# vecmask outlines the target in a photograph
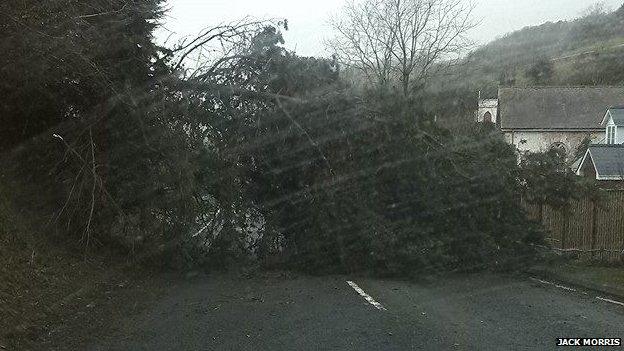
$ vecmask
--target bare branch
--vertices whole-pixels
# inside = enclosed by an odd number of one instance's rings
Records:
[[[345,6],[342,15],[331,19],[330,24],[336,32],[337,36],[327,44],[336,54],[345,66],[354,68],[362,72],[367,77],[375,79],[375,83],[384,87],[391,81],[398,81],[405,96],[409,95],[416,86],[422,86],[438,64],[455,56],[461,55],[469,45],[465,33],[476,25],[471,19],[474,6],[471,0],[365,0],[357,3],[352,1]]]
[[[280,26],[284,22],[276,20],[252,20],[245,18],[228,24],[223,24],[202,30],[196,37],[189,41],[184,40],[177,45],[172,51],[177,54],[176,62],[174,66],[174,70],[178,70],[184,66],[189,57],[193,57],[194,64],[191,64],[193,72],[190,76],[198,76],[207,66],[209,71],[213,70],[227,59],[226,57],[236,56],[242,51],[249,47],[249,42],[253,36],[263,28],[270,25]]]

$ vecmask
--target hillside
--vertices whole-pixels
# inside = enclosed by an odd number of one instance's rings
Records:
[[[466,123],[466,114],[471,112],[476,102],[477,93],[479,90],[484,98],[492,98],[497,96],[498,86],[557,85],[563,86],[582,85],[617,85],[624,84],[624,4],[617,11],[607,12],[598,7],[581,17],[570,21],[548,22],[537,26],[527,27],[508,34],[474,50],[446,74],[440,77],[429,87],[427,104],[431,106],[430,112],[439,116],[449,126]],[[436,110],[435,106],[445,106],[445,110]]]

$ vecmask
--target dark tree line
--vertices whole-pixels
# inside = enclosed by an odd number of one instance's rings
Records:
[[[134,89],[148,90],[159,70],[153,61],[158,57],[158,50],[152,41],[152,33],[162,13],[159,0],[132,1],[118,0],[86,1],[66,0],[48,1],[12,1],[0,3],[0,12],[2,36],[0,65],[3,79],[0,85],[0,93],[3,97],[0,114],[3,127],[0,144],[3,149],[13,146],[65,120],[81,116],[97,106],[116,98],[120,100],[126,99]]]

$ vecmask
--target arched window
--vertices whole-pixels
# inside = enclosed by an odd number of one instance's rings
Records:
[[[492,115],[489,111],[487,112],[483,115],[483,122],[486,123],[492,123]]]

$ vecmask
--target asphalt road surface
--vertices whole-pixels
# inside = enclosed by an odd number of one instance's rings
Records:
[[[143,314],[123,322],[123,333],[95,341],[90,350],[547,350],[556,349],[556,337],[593,337],[624,338],[624,306],[596,299],[596,295],[567,290],[525,278],[482,274],[443,279],[434,283],[420,283],[351,277],[271,277],[244,279],[221,276],[203,276],[173,284],[159,302]]]

